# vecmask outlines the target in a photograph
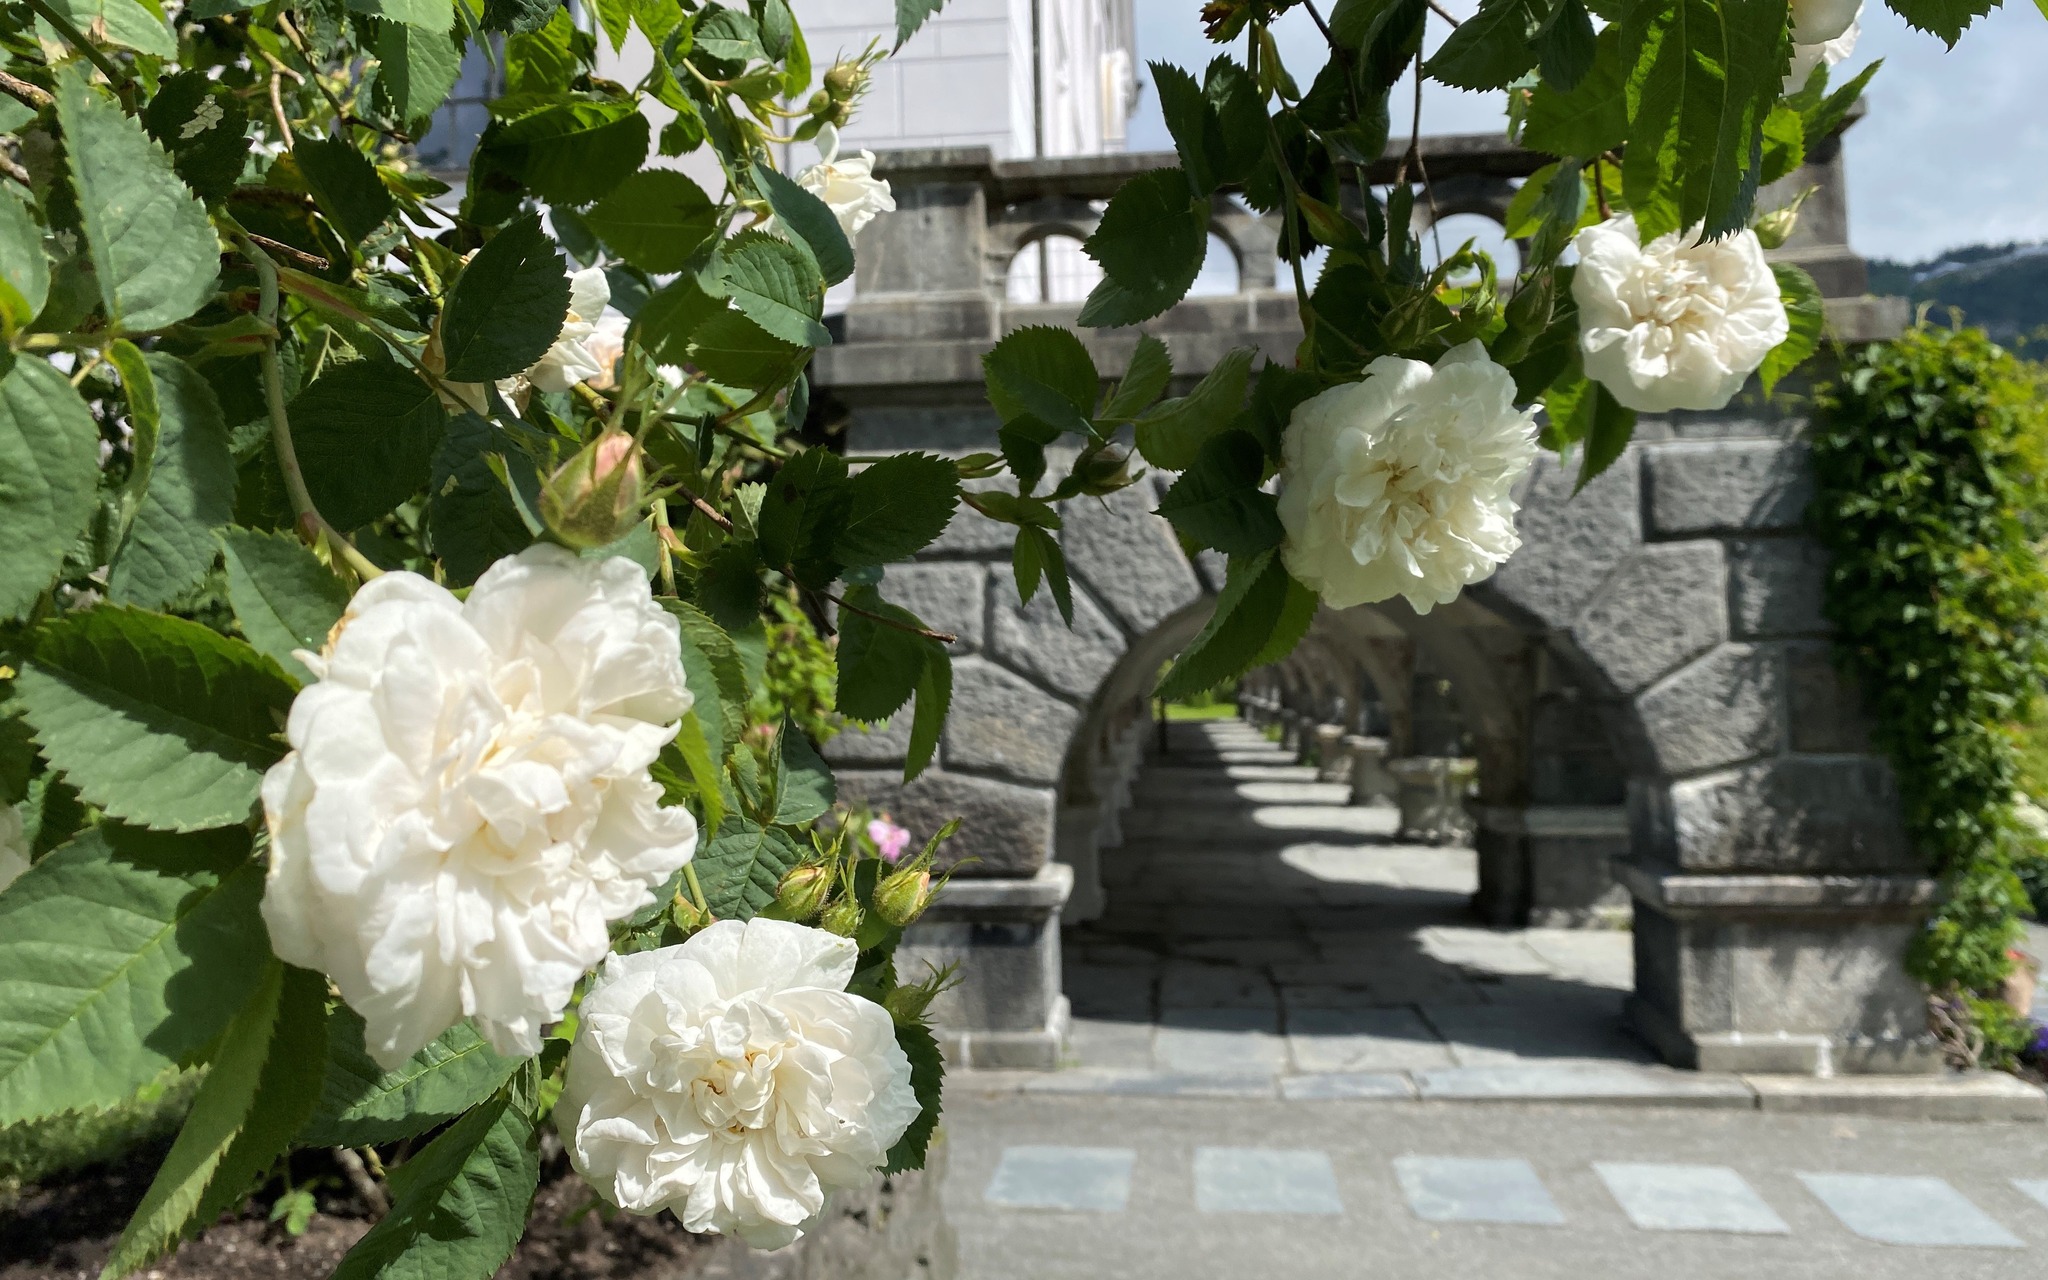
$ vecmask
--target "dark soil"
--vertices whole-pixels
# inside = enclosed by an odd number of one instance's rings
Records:
[[[669,1216],[646,1218],[583,1212],[592,1195],[550,1143],[527,1234],[496,1280],[609,1280],[686,1274],[714,1242],[685,1233]],[[95,1280],[127,1219],[145,1191],[168,1145],[163,1143],[118,1164],[89,1169],[0,1201],[0,1280]],[[139,1273],[145,1280],[324,1280],[372,1222],[323,1152],[294,1156],[293,1177],[316,1186],[320,1211],[297,1239],[269,1220],[271,1199],[253,1199],[239,1216],[226,1216],[171,1255]]]

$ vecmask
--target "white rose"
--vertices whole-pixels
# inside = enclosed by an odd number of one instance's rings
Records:
[[[4,890],[31,867],[31,851],[20,812],[14,805],[0,805],[0,890]]]
[[[601,371],[587,380],[592,387],[602,390],[615,387],[619,379],[618,362],[624,354],[626,336],[631,323],[624,314],[607,310],[594,325],[592,332],[584,343],[584,349]]]
[[[571,292],[569,309],[557,339],[539,361],[521,375],[536,388],[545,392],[563,392],[575,385],[604,375],[610,370],[586,345],[598,331],[598,323],[610,302],[608,281],[602,269],[594,267],[574,272],[570,278]]]
[[[1819,44],[1840,37],[1858,21],[1864,0],[1790,0],[1791,26],[1791,39],[1794,44]]]
[[[262,909],[278,956],[327,973],[367,1025],[366,1046],[381,1064],[393,1067],[465,1016],[503,1053],[536,1053],[543,1025],[560,1017],[579,978],[609,951],[608,926],[653,901],[651,891],[692,857],[698,830],[685,808],[663,808],[648,769],[693,701],[681,670],[678,623],[653,602],[643,572],[628,559],[589,560],[543,544],[492,565],[464,601],[414,573],[387,573],[360,589],[320,655],[299,655],[318,678],[295,698],[286,729],[293,751],[269,771],[261,789],[271,837],[271,867]]]
[[[821,1213],[828,1191],[862,1186],[919,1113],[907,1058],[896,1042],[891,1016],[880,1005],[846,992],[859,948],[848,939],[795,923],[759,918],[715,923],[678,946],[610,958],[579,1007],[579,1025],[555,1119],[574,1167],[608,1201],[636,1215],[670,1210],[687,1230],[734,1235],[756,1248],[778,1248],[797,1239]]]
[[[1514,379],[1474,341],[1447,352],[1435,365],[1390,356],[1371,362],[1362,381],[1327,389],[1296,407],[1284,436],[1279,512],[1287,535],[1282,554],[1288,570],[1335,609],[1404,596],[1419,613],[1455,599],[1462,587],[1488,577],[1520,544],[1514,529],[1512,487],[1531,465],[1536,451],[1533,410],[1516,408]]]
[[[1697,232],[1670,233],[1642,247],[1632,215],[1622,215],[1581,231],[1575,242],[1580,258],[1573,282],[1586,375],[1605,386],[1619,404],[1638,411],[1717,410],[1727,405],[1772,349],[1785,340],[1790,329],[1778,286],[1755,233],[1746,229],[1723,240],[1691,243]]]
[[[1782,86],[1783,93],[1790,95],[1802,89],[1815,67],[1824,64],[1831,67],[1847,59],[1853,52],[1860,34],[1860,2],[1857,15],[1839,35],[1831,39],[1812,43],[1799,43],[1796,37],[1792,47],[1790,66]]]
[[[821,153],[820,161],[796,175],[797,184],[818,197],[831,209],[848,238],[852,238],[879,213],[896,209],[889,182],[873,177],[874,153],[863,149],[852,158],[840,158],[838,131],[828,124],[818,135],[817,144]]]

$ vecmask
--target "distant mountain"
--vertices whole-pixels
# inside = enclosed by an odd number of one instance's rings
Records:
[[[1933,302],[1933,319],[1946,321],[1945,308],[1961,309],[1965,323],[1983,328],[1995,339],[2007,343],[2048,327],[2048,243],[2010,243],[2001,245],[1972,245],[1953,249],[1926,261],[1910,265],[1876,258],[1869,262],[1870,290],[1874,294],[1904,296],[1916,302]]]

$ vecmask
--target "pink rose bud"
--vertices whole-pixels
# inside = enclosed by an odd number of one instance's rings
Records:
[[[897,825],[884,818],[877,818],[870,821],[867,827],[867,834],[875,844],[882,859],[893,864],[901,858],[911,839],[911,834],[907,829]]]

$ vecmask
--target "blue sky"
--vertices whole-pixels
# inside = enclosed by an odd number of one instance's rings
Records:
[[[1852,244],[1866,255],[1916,260],[1960,244],[2048,239],[2048,95],[2048,20],[2030,0],[2012,0],[1967,31],[1955,50],[1913,29],[1874,1],[1865,5],[1862,41],[1836,80],[1881,56],[1885,62],[1866,94],[1871,111],[1847,136]],[[1136,0],[1141,61],[1160,59],[1197,69],[1215,55],[1198,24],[1199,0]],[[1504,127],[1500,96],[1464,93],[1433,84],[1426,86],[1423,127],[1426,133],[1484,132]],[[1303,82],[1323,58],[1320,38],[1305,14],[1295,10],[1276,28],[1289,66]],[[1146,87],[1130,137],[1133,150],[1164,149],[1172,146],[1145,72]],[[1447,0],[1446,7],[1459,17],[1476,8],[1476,0]],[[1431,21],[1432,42],[1448,32],[1445,24]]]

